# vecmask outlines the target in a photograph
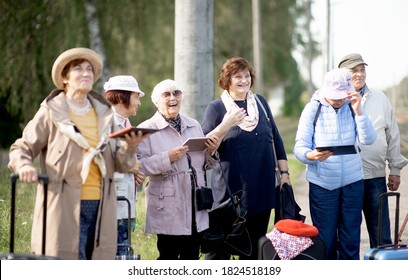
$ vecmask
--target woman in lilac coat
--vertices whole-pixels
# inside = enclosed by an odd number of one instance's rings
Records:
[[[183,146],[184,141],[192,137],[204,137],[201,126],[196,120],[180,114],[180,109],[182,104],[183,92],[178,84],[172,80],[164,80],[155,86],[151,97],[158,110],[151,118],[141,123],[139,127],[158,129],[159,131],[142,141],[138,147],[138,158],[141,162],[140,170],[150,178],[146,188],[146,233],[157,234],[157,246],[160,260],[179,259],[188,259],[193,260],[199,258],[199,233],[207,229],[209,225],[208,210],[196,210],[195,191],[190,165],[195,169],[197,186],[201,187],[205,186],[205,170],[210,169],[218,160],[217,148],[219,143],[216,136],[210,137],[206,142],[206,149],[202,151],[189,151],[188,146]]]

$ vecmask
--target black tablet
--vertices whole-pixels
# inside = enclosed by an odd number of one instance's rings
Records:
[[[108,135],[106,136],[109,138],[125,137],[126,134],[130,134],[132,131],[136,133],[137,134],[140,130],[143,134],[143,135],[147,134],[151,134],[158,131],[158,129],[143,128],[133,127],[128,127],[115,132]]]
[[[340,146],[322,147],[316,147],[316,150],[319,151],[329,150],[333,152],[333,155],[337,155],[352,154],[356,154],[357,152],[357,151],[354,145],[346,145],[344,146]]]

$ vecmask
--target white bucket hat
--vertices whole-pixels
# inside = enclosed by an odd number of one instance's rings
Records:
[[[112,77],[104,84],[104,88],[105,92],[113,90],[123,90],[133,92],[138,92],[140,97],[144,96],[145,94],[140,89],[137,81],[133,76],[125,75],[120,75]]]
[[[355,90],[352,84],[350,72],[345,69],[334,69],[328,72],[327,72],[324,79],[324,83],[323,87],[319,90],[319,94],[324,97],[334,100],[338,100],[346,98],[348,95],[348,91],[353,91]]]

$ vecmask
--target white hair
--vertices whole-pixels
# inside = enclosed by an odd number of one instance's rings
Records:
[[[183,92],[179,85],[173,80],[167,79],[158,83],[154,88],[152,92],[151,98],[153,103],[156,105],[162,93],[167,92],[172,92],[176,90],[181,90],[179,91]]]

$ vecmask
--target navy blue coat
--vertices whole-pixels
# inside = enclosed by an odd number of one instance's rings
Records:
[[[269,118],[269,122],[263,110],[258,103],[259,119],[258,125],[253,131],[249,132],[243,130],[237,126],[230,129],[222,141],[218,150],[220,158],[221,167],[218,165],[213,168],[211,179],[211,187],[212,187],[216,204],[226,200],[229,196],[225,189],[226,182],[233,193],[239,190],[244,190],[244,197],[243,202],[247,209],[249,215],[264,211],[275,207],[275,162],[272,147],[273,138],[278,159],[287,159],[283,142],[273,118],[271,111],[264,97],[260,95],[257,95],[267,112]],[[207,107],[204,114],[202,125],[203,133],[207,134],[220,124],[226,112],[225,106],[219,98],[210,103]],[[246,109],[246,101],[236,101],[237,105]]]

